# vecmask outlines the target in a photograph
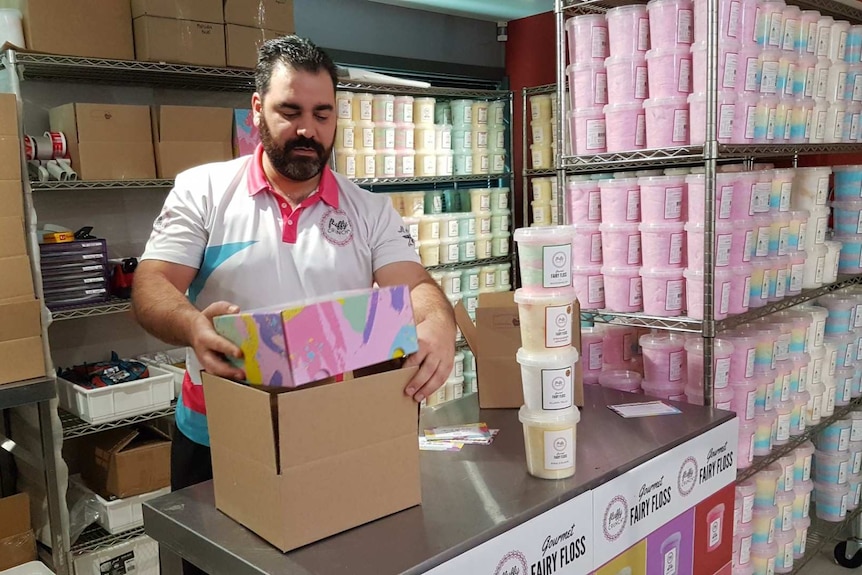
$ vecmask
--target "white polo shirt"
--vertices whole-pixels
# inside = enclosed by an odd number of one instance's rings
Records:
[[[372,287],[374,272],[389,264],[403,261],[420,262],[409,232],[387,196],[363,190],[345,178],[324,167],[318,190],[294,210],[272,190],[262,168],[262,146],[253,155],[226,162],[204,165],[179,174],[154,227],[141,260],[161,260],[199,269],[187,295],[198,310],[223,299],[245,310],[281,304],[340,291]],[[199,362],[190,348],[187,353],[188,370],[177,412],[177,425],[190,439],[208,446]]]

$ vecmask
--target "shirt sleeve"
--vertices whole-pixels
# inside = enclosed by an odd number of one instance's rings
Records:
[[[381,268],[392,263],[403,262],[411,262],[420,263],[420,259],[416,249],[416,244],[402,218],[396,211],[386,196],[381,196],[379,215],[373,225],[371,235],[372,262],[373,272],[377,272]]]
[[[203,258],[209,235],[206,225],[207,219],[208,203],[206,194],[192,192],[189,185],[184,185],[182,174],[169,194],[159,215],[154,222],[152,232],[141,260],[159,260],[199,269]]]

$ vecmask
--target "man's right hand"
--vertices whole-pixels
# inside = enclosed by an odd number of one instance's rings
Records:
[[[238,306],[224,301],[219,301],[210,305],[197,315],[192,321],[189,332],[189,340],[203,369],[209,373],[217,376],[240,381],[246,379],[243,370],[237,368],[226,361],[224,357],[241,358],[242,352],[239,347],[217,333],[214,328],[212,321],[214,317],[221,315],[234,314],[240,311]]]

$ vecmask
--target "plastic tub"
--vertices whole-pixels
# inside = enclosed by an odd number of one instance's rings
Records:
[[[514,297],[519,309],[521,338],[525,351],[532,352],[541,352],[559,348],[565,348],[572,346],[572,308],[575,297],[574,291],[570,289],[558,290],[548,290],[541,293],[529,293],[520,289],[515,291]],[[536,409],[532,405],[529,409]]]
[[[776,518],[776,535],[782,533],[786,533],[792,530],[793,514],[793,505],[795,498],[794,490],[786,491],[778,489],[775,498],[778,514]]]
[[[838,522],[842,521],[846,515],[849,498],[849,485],[841,485],[823,484],[815,481],[814,493],[815,503],[815,512],[818,518],[830,522]]]
[[[754,456],[764,456],[770,454],[772,447],[772,431],[778,417],[774,410],[765,412],[756,412],[755,418],[756,430],[755,434],[754,451]]]
[[[819,244],[806,252],[806,259],[803,268],[803,289],[811,289],[821,287],[824,282],[824,278],[827,247]]]
[[[753,258],[756,237],[755,236],[755,230],[753,221],[749,220],[738,221],[733,222],[733,235],[729,260],[729,265],[734,266],[747,265]]]
[[[748,311],[750,307],[750,301],[752,274],[752,267],[749,263],[731,267],[732,279],[729,292],[727,311],[728,315],[732,315],[744,313]],[[724,301],[723,298],[719,303],[719,309],[723,309]],[[722,299],[724,296],[724,286],[722,286]]]
[[[848,201],[836,201],[831,203],[833,210],[833,228],[836,233],[841,234],[857,234],[862,233],[862,217],[859,216],[862,214],[862,199]]]
[[[705,212],[705,178],[703,174],[692,174],[685,177],[686,189],[685,200],[688,216],[686,221],[694,223],[703,223]],[[716,173],[715,206],[714,212],[716,220],[731,220],[734,204],[735,206],[734,181],[739,174],[727,173]]]
[[[646,125],[646,142],[647,148],[658,148],[680,146],[685,146],[689,144],[689,111],[687,97],[681,97],[660,99],[650,98],[644,102]]]
[[[607,105],[603,108],[606,130],[606,151],[610,153],[643,149],[646,143],[646,133],[645,112],[640,102]]]
[[[603,325],[604,357],[604,365],[611,366],[629,365],[636,347],[637,347],[636,331],[634,327],[609,324]]]
[[[751,380],[744,380],[740,383],[736,383],[730,384],[734,394],[731,406],[738,416],[741,422],[754,420],[756,404],[757,390],[757,385],[755,381]]]
[[[601,271],[601,265],[594,265],[590,266],[573,266],[572,273],[573,285],[577,299],[583,309],[600,309],[605,307],[605,303],[604,280]]]
[[[653,49],[671,49],[680,46],[690,46],[693,41],[694,32],[693,27],[693,4],[688,0],[652,0],[647,6],[649,17],[650,41]]]
[[[574,243],[588,249],[578,249],[573,251],[572,256],[572,264],[576,267],[587,267],[601,264],[603,260],[602,238],[600,230],[600,224],[575,224],[571,227],[574,237]]]
[[[745,380],[752,380],[755,376],[755,359],[758,336],[750,332],[738,331],[724,333],[723,338],[733,345],[733,350],[730,363],[729,380],[733,382],[741,382]]]
[[[642,5],[629,5],[611,9],[606,14],[609,38],[609,49],[611,56],[644,53],[649,47],[649,23],[646,6]]]
[[[806,518],[794,521],[794,529],[795,533],[794,546],[794,560],[802,559],[805,555],[808,535],[808,530],[811,524],[811,519],[807,517]]]
[[[645,313],[662,317],[669,317],[681,315],[684,301],[684,287],[683,270],[679,268],[644,268],[640,271],[643,283],[643,305]]]
[[[738,456],[737,461],[737,468],[741,469],[749,467],[753,463],[754,451],[754,441],[757,426],[753,419],[750,421],[741,420],[739,426]]]
[[[823,271],[823,283],[834,283],[837,279],[840,253],[843,248],[843,243],[838,241],[831,240],[824,242],[826,253],[824,260]]]
[[[609,56],[609,49],[608,26],[604,15],[581,15],[566,20],[565,25],[569,57],[569,61],[573,63],[593,61],[602,61]]]
[[[731,179],[733,183],[731,210],[731,219],[738,221],[746,220],[751,216],[755,216],[754,205],[754,193],[758,183],[758,177],[757,173],[743,172],[742,173],[730,174],[727,177]]]
[[[793,520],[797,521],[808,517],[810,508],[811,494],[813,490],[813,482],[809,480],[805,480],[794,483],[793,495],[794,493],[793,510]]]
[[[718,115],[716,129],[717,140],[721,143],[731,143],[733,138],[733,124],[736,113],[737,95],[732,92],[719,92],[718,97]],[[692,145],[704,145],[706,129],[706,116],[707,94],[702,92],[689,95],[688,100],[692,122],[690,128],[690,139]]]
[[[602,246],[603,262],[606,266],[619,267],[641,265],[641,237],[638,224],[634,223],[619,224],[607,223],[601,223],[600,228],[602,236]]]
[[[574,407],[551,414],[540,412],[531,412],[524,405],[519,411],[519,420],[523,423],[528,472],[533,476],[546,479],[559,479],[572,476],[575,472],[576,428],[580,418],[579,411]]]
[[[775,118],[779,101],[778,96],[762,96],[757,105],[755,112],[754,139],[754,143],[765,143],[774,141],[775,137]]]
[[[775,542],[777,548],[777,552],[774,563],[774,573],[779,574],[792,573],[794,562],[794,542],[796,534],[791,520],[786,531],[779,531],[776,533]]]
[[[860,500],[860,495],[862,495],[862,475],[858,474],[851,474],[848,480],[849,491],[848,504],[848,510],[854,510],[859,506]]]
[[[636,392],[640,390],[642,381],[642,377],[639,373],[632,371],[615,369],[617,370],[605,370],[599,376],[599,384],[604,387],[626,392]]]
[[[651,224],[681,221],[685,212],[686,188],[686,176],[660,176],[658,177],[643,177],[638,179],[638,184],[640,188],[641,204],[641,221]]]
[[[756,487],[754,507],[756,512],[759,509],[775,509],[774,506],[778,483],[778,479],[782,474],[783,470],[777,463],[773,463],[754,475]]]
[[[678,47],[666,50],[659,50],[653,49],[646,53],[645,60],[649,71],[648,75],[649,93],[651,99],[660,99],[677,98],[684,95],[686,96],[692,92],[692,56],[688,47]]]
[[[569,112],[569,118],[571,130],[575,137],[572,141],[574,155],[600,154],[606,152],[606,126],[603,108],[596,107],[594,108],[580,108],[573,112]]]
[[[825,334],[830,335],[848,333],[855,329],[856,323],[857,305],[861,302],[857,294],[846,293],[832,293],[821,296],[817,301],[819,305],[827,309],[828,313],[825,326]],[[851,364],[844,364],[849,367]]]
[[[715,389],[721,389],[727,387],[729,382],[729,373],[733,347],[730,342],[720,339],[715,339],[713,343],[713,384]],[[686,340],[685,345],[687,364],[687,381],[690,386],[703,387],[703,341],[699,337]]]
[[[572,230],[564,225],[539,228],[522,228],[514,231],[514,240],[518,242],[520,271],[523,288],[527,291],[533,291],[545,288],[571,287],[572,243]]]
[[[617,312],[631,312],[642,311],[643,303],[642,280],[640,276],[638,267],[614,267],[605,265],[601,268],[604,281],[606,310]]]
[[[862,165],[848,165],[846,166],[836,166],[831,169],[834,174],[834,189],[836,201],[858,200],[862,195]]]
[[[741,92],[756,94],[760,94],[762,71],[762,63],[760,58],[763,50],[758,46],[748,45],[744,45],[739,49],[738,68],[737,74],[739,78],[737,85]]]
[[[685,229],[687,233],[687,262],[689,269],[700,271],[704,268],[703,256],[704,252],[704,228],[703,224],[690,223],[685,223]],[[730,256],[733,244],[733,235],[734,227],[730,222],[718,221],[714,228],[715,247],[714,256],[714,265],[718,268],[730,266]]]
[[[395,97],[387,94],[374,94],[372,101],[372,120],[376,123],[389,123],[394,122],[394,105]]]
[[[745,92],[739,94],[734,109],[733,124],[732,122],[733,129],[731,139],[731,143],[738,144],[751,144],[754,140],[757,105],[760,99],[759,95],[755,93]]]
[[[785,212],[785,213],[770,214],[770,229],[768,251],[768,256],[781,256],[786,255],[788,251],[790,230],[790,214]]]
[[[704,275],[701,270],[689,267],[684,270],[683,274],[687,281],[685,290],[687,303],[686,308],[689,317],[696,319],[703,319],[703,311]],[[733,272],[728,268],[716,268],[714,278],[714,304],[713,311],[714,319],[718,320],[726,318],[729,313],[733,280]],[[739,297],[744,298],[744,293]]]
[[[614,105],[628,104],[641,102],[646,99],[648,86],[647,79],[647,63],[643,55],[610,57],[604,64],[607,71],[607,81],[606,86],[607,96],[606,103]]]
[[[794,179],[791,203],[792,208],[810,210],[814,207],[826,205],[829,192],[829,177],[833,170],[827,166],[817,168],[798,168]],[[847,197],[840,197],[836,189],[836,199],[852,199]]]
[[[683,268],[683,260],[685,237],[684,225],[681,221],[677,223],[659,223],[653,224],[643,223],[638,226],[641,234],[643,264],[645,268]]]
[[[791,427],[792,416],[794,405],[792,401],[789,400],[785,401],[777,401],[775,407],[777,418],[776,428],[773,435],[773,445],[783,445],[789,442],[791,435],[790,433]]]
[[[641,211],[641,194],[638,178],[618,178],[610,180],[600,180],[598,183],[600,191],[601,215],[603,223],[612,224],[619,224],[639,222]]]
[[[575,365],[578,360],[578,353],[576,349],[570,348],[552,353],[532,353],[523,348],[518,350],[517,360],[520,365],[525,404],[527,409],[538,414],[568,410],[574,405],[574,382]]]
[[[843,274],[858,274],[862,273],[862,235],[835,234],[832,238],[836,241],[840,241],[842,245],[838,260],[838,273]]]
[[[814,479],[815,482],[826,484],[846,484],[850,469],[851,462],[849,452],[831,452],[815,451],[813,459]]]
[[[479,126],[487,126],[489,117],[489,110],[490,102],[483,100],[474,100],[472,104],[472,124],[475,128]]]
[[[737,86],[737,75],[740,47],[739,43],[730,41],[721,43],[717,56],[718,75],[716,89],[734,91]],[[702,41],[691,46],[692,62],[692,80],[691,91],[696,94],[707,92],[707,67],[706,63],[707,55],[707,41]]]
[[[791,393],[791,400],[794,406],[791,415],[791,424],[790,431],[791,437],[797,437],[804,434],[808,425],[807,416],[807,406],[811,396],[808,391]]]
[[[603,362],[603,337],[604,331],[601,326],[581,327],[581,350],[580,359],[582,368],[584,384],[598,384],[598,377],[602,370]]]
[[[751,546],[751,564],[753,568],[752,573],[759,575],[775,574],[775,563],[778,552],[778,545],[774,542],[769,543],[756,543]]]
[[[571,65],[566,69],[572,91],[571,95],[572,101],[572,109],[600,107],[609,103],[608,99],[609,85],[604,62],[585,61]]]
[[[594,223],[598,224],[602,221],[601,199],[601,195],[598,181],[592,180],[586,180],[582,181],[570,181],[567,185],[569,203],[568,206],[568,222],[571,224]]]

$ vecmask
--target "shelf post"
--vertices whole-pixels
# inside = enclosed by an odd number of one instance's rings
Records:
[[[566,171],[561,158],[569,151],[565,150],[568,137],[568,126],[564,120],[567,116],[568,106],[566,95],[566,87],[567,83],[565,71],[566,61],[565,14],[564,0],[555,0],[555,9],[557,48],[556,58],[557,62],[557,83],[556,87],[557,101],[557,111],[554,129],[556,134],[557,150],[554,156],[554,165],[556,169],[557,179],[556,185],[557,195],[558,222],[566,225],[570,224],[565,205]]]

